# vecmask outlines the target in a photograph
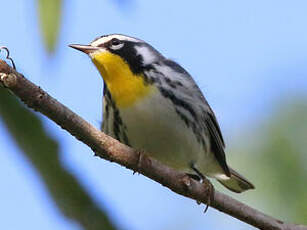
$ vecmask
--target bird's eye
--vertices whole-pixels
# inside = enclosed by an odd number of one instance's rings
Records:
[[[110,43],[109,48],[113,50],[117,50],[121,49],[124,45],[124,43],[118,39],[117,38],[113,38],[109,43],[109,45]]]
[[[111,45],[113,46],[117,46],[121,44],[120,40],[116,39],[117,38],[113,38],[111,41]]]

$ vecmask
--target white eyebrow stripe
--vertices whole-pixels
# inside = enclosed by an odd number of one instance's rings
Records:
[[[111,35],[110,35],[102,37],[92,42],[90,45],[94,46],[98,46],[107,42],[113,39],[114,38],[116,38],[123,41],[125,41],[140,42],[142,41],[135,38],[123,35],[115,34]]]

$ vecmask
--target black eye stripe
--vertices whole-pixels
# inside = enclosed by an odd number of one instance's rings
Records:
[[[102,44],[97,45],[97,47],[103,47],[101,48],[105,47],[105,43],[100,43]]]
[[[99,47],[103,48],[107,47],[116,46],[124,42],[122,42],[122,41],[116,38],[111,39],[110,41],[103,43],[102,43],[96,46]]]

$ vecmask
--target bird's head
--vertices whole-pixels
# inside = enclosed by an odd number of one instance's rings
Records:
[[[145,42],[139,39],[119,34],[113,34],[109,35],[105,35],[97,38],[88,45],[72,44],[68,46],[88,54],[99,70],[100,65],[106,68],[110,65],[114,64],[114,62],[122,62],[126,63],[134,74],[138,74],[142,73],[143,69],[147,66],[155,62],[159,61],[160,58],[163,58],[161,54],[151,46]]]
[[[125,97],[124,101],[134,101],[134,99],[129,100],[128,94],[133,95],[136,97],[141,96],[148,91],[146,84],[144,84],[144,72],[146,68],[164,58],[163,56],[151,46],[142,40],[128,36],[117,34],[108,35],[102,36],[96,39],[88,45],[72,44],[71,47],[88,54],[91,59],[99,71],[112,95],[116,99],[120,101]]]

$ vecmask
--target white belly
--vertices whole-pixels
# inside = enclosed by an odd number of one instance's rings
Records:
[[[172,167],[186,172],[190,172],[190,166],[193,162],[204,174],[208,174],[212,170],[216,172],[217,162],[212,153],[206,153],[203,146],[198,142],[191,128],[188,127],[176,112],[174,106],[169,100],[164,98],[158,91],[156,93],[136,104],[132,107],[120,109],[120,114],[124,124],[126,125],[126,132],[130,145],[135,148],[140,150],[144,150],[153,157]]]

